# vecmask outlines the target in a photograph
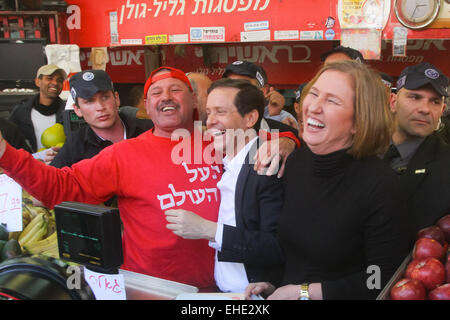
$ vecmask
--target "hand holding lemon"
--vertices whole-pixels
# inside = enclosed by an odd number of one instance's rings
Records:
[[[66,138],[63,125],[57,122],[56,124],[46,129],[43,133],[41,137],[41,142],[44,147],[38,150],[38,152],[34,154],[34,157],[43,161],[44,163],[49,164],[55,157],[58,152],[64,144]]]

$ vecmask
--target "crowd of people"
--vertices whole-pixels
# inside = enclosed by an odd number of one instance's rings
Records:
[[[84,70],[69,79],[74,112],[88,124],[74,132],[59,151],[52,149],[52,160],[49,165],[33,156],[39,146],[36,140],[42,128],[58,121],[60,83],[67,75],[54,66],[39,68],[36,82],[41,92],[29,102],[15,108],[10,118],[15,122],[26,121],[30,124],[23,134],[30,145],[10,140],[9,129],[2,125],[0,143],[0,167],[44,205],[50,208],[65,200],[101,204],[116,196],[123,226],[124,269],[197,286],[203,291],[242,292],[249,298],[255,294],[271,299],[374,299],[412,248],[417,230],[434,224],[441,217],[450,213],[450,148],[445,141],[447,124],[444,120],[450,80],[435,66],[427,63],[409,66],[402,71],[394,87],[393,79],[368,66],[359,52],[351,48],[337,47],[321,56],[323,64],[312,80],[299,86],[294,107],[296,117],[284,109],[285,97],[269,85],[267,74],[261,66],[247,61],[236,61],[227,66],[221,80],[213,81],[202,75],[164,66],[153,71],[144,85],[144,101],[148,119],[138,119],[133,108],[120,107],[120,99],[107,73],[101,70]],[[367,287],[368,266],[377,266],[381,271],[380,287]],[[182,161],[175,161],[174,150],[181,150]]]

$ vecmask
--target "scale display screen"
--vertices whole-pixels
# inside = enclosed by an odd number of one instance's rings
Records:
[[[123,257],[121,237],[121,229],[120,218],[118,209],[101,206],[97,206],[74,202],[64,202],[59,205],[55,206],[55,214],[58,238],[59,253],[61,258],[79,263],[97,270],[104,271],[120,267],[123,262]]]

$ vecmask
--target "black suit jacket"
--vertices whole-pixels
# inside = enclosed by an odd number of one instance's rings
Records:
[[[419,147],[413,157],[410,161],[406,170],[401,176],[400,181],[410,219],[411,231],[413,237],[422,228],[430,226],[436,223],[439,218],[450,213],[450,148],[437,134],[433,134],[425,139]]]
[[[277,274],[283,262],[283,255],[278,243],[276,234],[278,225],[279,216],[281,212],[283,203],[283,187],[280,179],[275,176],[258,175],[253,169],[253,165],[248,161],[253,158],[258,142],[255,142],[246,158],[238,177],[236,185],[235,198],[236,227],[224,225],[222,247],[218,255],[218,261],[244,263],[249,282],[266,281],[272,278],[272,274]]]

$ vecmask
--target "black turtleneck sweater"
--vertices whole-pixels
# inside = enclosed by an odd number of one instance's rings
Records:
[[[286,255],[285,271],[281,285],[318,282],[322,284],[323,299],[374,299],[381,291],[367,288],[367,280],[374,272],[367,273],[367,268],[372,265],[379,266],[381,271],[380,290],[385,285],[405,257],[409,248],[405,238],[402,223],[404,212],[398,196],[398,178],[390,168],[377,157],[373,157],[358,161],[342,150],[326,155],[315,155],[306,146],[292,153],[287,162],[285,175],[285,200],[279,228],[280,243]],[[376,280],[368,283],[376,285]]]

